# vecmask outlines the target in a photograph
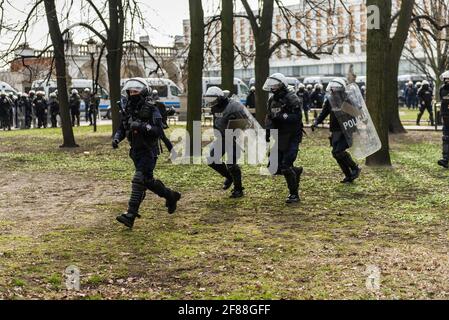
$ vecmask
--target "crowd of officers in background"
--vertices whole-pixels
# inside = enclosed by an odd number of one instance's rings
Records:
[[[434,98],[433,89],[428,81],[424,80],[423,82],[414,83],[410,81],[404,90],[403,97],[405,104],[409,110],[418,110],[418,113],[416,123],[419,127],[422,116],[426,110],[429,114],[429,119],[432,127],[434,124],[434,114],[432,105]],[[305,118],[305,122],[309,125],[309,110],[322,109],[325,101],[325,97],[326,93],[322,85],[318,83],[314,85],[309,84],[306,86],[303,84],[299,84],[297,94],[303,103],[303,110]],[[251,87],[250,92],[247,98],[246,105],[249,108],[255,108],[255,87]],[[366,97],[366,87],[362,85],[361,89],[362,95]],[[315,111],[315,119],[317,115]]]
[[[326,93],[324,88],[322,84],[318,83],[314,85],[310,84],[306,86],[303,84],[299,84],[297,94],[302,102],[305,121],[308,125],[310,123],[309,118],[309,114],[310,110],[321,109],[324,105]],[[246,103],[246,107],[250,109],[255,108],[255,87],[251,87],[250,92],[247,98]],[[365,85],[361,89],[363,95],[365,96]],[[317,115],[315,112],[315,119]]]
[[[27,93],[19,92],[16,96],[12,93],[0,92],[0,129],[7,130],[14,128],[19,129],[42,128],[46,128],[50,125],[52,128],[56,128],[60,122],[59,119],[60,109],[57,90],[49,94],[48,99],[44,91],[37,91],[31,90]],[[76,89],[72,90],[69,100],[69,104],[72,126],[80,126],[81,101],[83,101],[85,106],[85,118],[89,125],[93,125],[94,115],[98,117],[99,101],[98,96],[92,93],[90,89],[86,88],[80,97]]]

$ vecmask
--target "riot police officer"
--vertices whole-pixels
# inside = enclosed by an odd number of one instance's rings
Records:
[[[419,107],[419,111],[416,124],[419,126],[420,125],[420,121],[423,115],[425,110],[427,110],[429,114],[430,121],[432,126],[434,126],[434,120],[432,107],[433,95],[433,90],[430,86],[429,82],[425,79],[422,83],[421,88],[418,92]]]
[[[31,108],[27,93],[23,92],[19,98],[17,108],[17,112],[18,124],[19,128],[24,129],[29,128],[30,120],[29,116],[29,112],[31,112]]]
[[[316,83],[313,91],[311,95],[310,96],[310,100],[313,107],[313,108],[317,109],[321,109],[323,106],[323,105],[325,94],[323,91],[323,87],[320,83]]]
[[[249,111],[254,115],[255,113],[256,104],[255,103],[255,93],[256,89],[253,85],[250,89],[250,91],[246,98],[246,102],[245,104]]]
[[[221,88],[215,87],[209,87],[203,97],[206,103],[206,106],[211,108],[211,112],[213,116],[214,129],[216,134],[215,139],[211,147],[208,162],[208,166],[225,178],[223,186],[223,190],[228,190],[233,184],[234,186],[230,197],[236,199],[244,196],[244,188],[242,184],[242,175],[240,167],[238,163],[241,151],[234,137],[230,140],[226,138],[226,130],[230,129],[230,121],[234,120],[247,118],[243,108],[245,108],[240,102],[229,98]],[[227,154],[227,161],[225,164],[222,159]]]
[[[79,128],[80,124],[80,107],[81,99],[76,89],[72,89],[71,95],[69,99],[69,105],[71,114],[72,122],[72,127],[74,127],[76,123]]]
[[[32,123],[33,128],[36,128],[37,124],[36,123],[36,113],[35,108],[34,101],[36,97],[36,91],[34,90],[30,90],[28,94],[28,96],[30,104],[31,111],[29,115],[30,119],[30,128]]]
[[[9,119],[9,125],[10,127],[14,127],[14,120],[15,116],[14,116],[16,111],[15,109],[17,98],[14,94],[14,93],[10,92],[8,96],[11,102],[11,106],[9,114],[10,118]]]
[[[277,130],[278,136],[277,146],[278,162],[278,170],[277,174],[282,174],[285,178],[289,190],[289,194],[285,203],[296,203],[300,201],[299,190],[300,179],[303,172],[303,168],[293,166],[299,151],[299,146],[302,141],[303,133],[302,112],[301,103],[296,93],[288,90],[288,83],[286,77],[280,73],[276,73],[267,78],[262,90],[271,92],[273,95],[269,98],[266,121],[267,137],[268,142],[270,138],[270,130]]]
[[[407,108],[410,109],[415,108],[417,96],[417,92],[415,87],[412,81],[409,81],[406,88],[404,92],[404,96]]]
[[[59,103],[57,98],[57,94],[54,92],[50,94],[49,107],[51,120],[51,124],[52,128],[56,128],[57,126],[57,117],[59,114]]]
[[[330,115],[330,127],[331,135],[330,139],[332,148],[332,155],[337,162],[345,176],[341,183],[351,183],[360,176],[361,170],[359,166],[354,161],[351,156],[347,151],[351,146],[346,137],[342,129],[335,113],[332,109],[330,99],[334,99],[338,101],[345,101],[345,94],[346,82],[340,78],[336,78],[329,83],[327,88],[328,96],[325,101],[322,112],[314,122],[311,129],[314,131],[316,127],[320,124]]]
[[[121,141],[127,138],[131,147],[130,154],[135,166],[135,172],[132,182],[132,189],[127,212],[117,217],[117,221],[132,229],[136,217],[140,217],[139,212],[139,208],[144,198],[147,189],[153,192],[159,196],[166,199],[166,205],[169,214],[175,213],[177,202],[181,199],[181,194],[166,187],[161,181],[154,178],[153,174],[156,164],[159,152],[158,141],[162,133],[162,121],[161,116],[153,101],[151,100],[148,86],[146,80],[139,78],[132,78],[126,82],[123,90],[127,95],[127,102],[122,115],[122,121],[120,126],[114,136],[112,144],[113,148],[117,148]]]
[[[7,96],[5,91],[1,91],[3,92],[0,92],[0,127],[4,130],[11,130],[10,121],[10,114],[12,107],[12,103],[8,97]]]
[[[441,87],[439,92],[441,101],[441,113],[443,124],[443,138],[442,136],[443,144],[443,155],[442,159],[438,161],[439,165],[445,168],[449,168],[449,71],[447,71],[442,74],[440,78],[443,83],[442,87]]]
[[[309,117],[310,103],[310,99],[309,94],[306,90],[306,87],[303,85],[305,84],[299,84],[298,89],[297,96],[298,94],[299,99],[302,104],[302,108],[304,113],[305,119],[307,124],[309,124]]]
[[[173,149],[173,146],[171,142],[167,136],[166,137],[164,129],[165,130],[169,128],[168,123],[168,116],[173,114],[171,109],[169,110],[168,111],[164,103],[159,100],[159,97],[158,92],[155,88],[152,92],[152,97],[151,97],[159,111],[161,115],[162,119],[162,123],[163,129],[162,134],[160,138],[170,153]]]
[[[40,128],[42,127],[45,128],[47,127],[47,119],[48,107],[47,102],[44,96],[44,92],[40,91],[39,91],[37,92],[36,93],[36,97],[33,102],[35,109],[37,120],[37,127]]]

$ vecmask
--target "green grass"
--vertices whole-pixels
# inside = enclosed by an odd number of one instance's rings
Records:
[[[167,152],[160,157],[155,175],[167,185],[182,192],[184,196],[175,215],[167,215],[162,199],[148,194],[142,209],[142,219],[137,220],[132,232],[115,223],[115,216],[126,209],[133,168],[125,142],[116,151],[110,148],[110,126],[100,126],[96,135],[87,127],[74,129],[80,147],[72,150],[60,149],[60,129],[0,132],[0,268],[0,298],[146,299],[323,299],[348,299],[447,298],[449,290],[447,259],[449,173],[435,165],[440,156],[440,133],[413,133],[392,137],[391,150],[394,168],[363,168],[362,178],[352,186],[340,185],[342,175],[331,155],[326,131],[322,130],[305,138],[298,161],[305,169],[302,185],[302,203],[293,207],[283,204],[287,191],[283,178],[260,176],[256,167],[244,166],[243,173],[247,196],[237,201],[228,198],[228,193],[220,190],[222,179],[204,165],[173,165],[167,161]],[[382,273],[381,292],[371,293],[365,287],[366,265],[378,265]],[[65,291],[64,270],[72,264],[80,269],[81,292]]]

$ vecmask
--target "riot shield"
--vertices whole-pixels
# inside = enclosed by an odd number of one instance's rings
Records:
[[[347,85],[344,92],[328,93],[328,98],[334,113],[339,122],[341,128],[350,147],[349,151],[359,160],[361,160],[375,153],[381,149],[381,142],[362,95],[359,88],[356,84],[352,83]]]
[[[237,144],[241,150],[243,150],[246,155],[246,163],[252,165],[258,165],[266,163],[267,153],[269,146],[266,141],[265,136],[266,132],[246,107],[242,105],[242,109],[240,113],[236,114],[237,118],[229,121],[226,133],[226,140],[232,141],[228,138],[235,137]],[[234,95],[230,98],[240,103],[240,99]]]

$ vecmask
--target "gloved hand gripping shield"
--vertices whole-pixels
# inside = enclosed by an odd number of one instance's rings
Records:
[[[349,151],[359,160],[364,159],[380,150],[382,145],[379,137],[366,105],[359,87],[353,83],[345,86],[344,90],[338,90],[337,86],[333,87],[331,82],[327,89],[327,98],[331,104],[332,110],[337,118],[341,128],[350,147]]]

